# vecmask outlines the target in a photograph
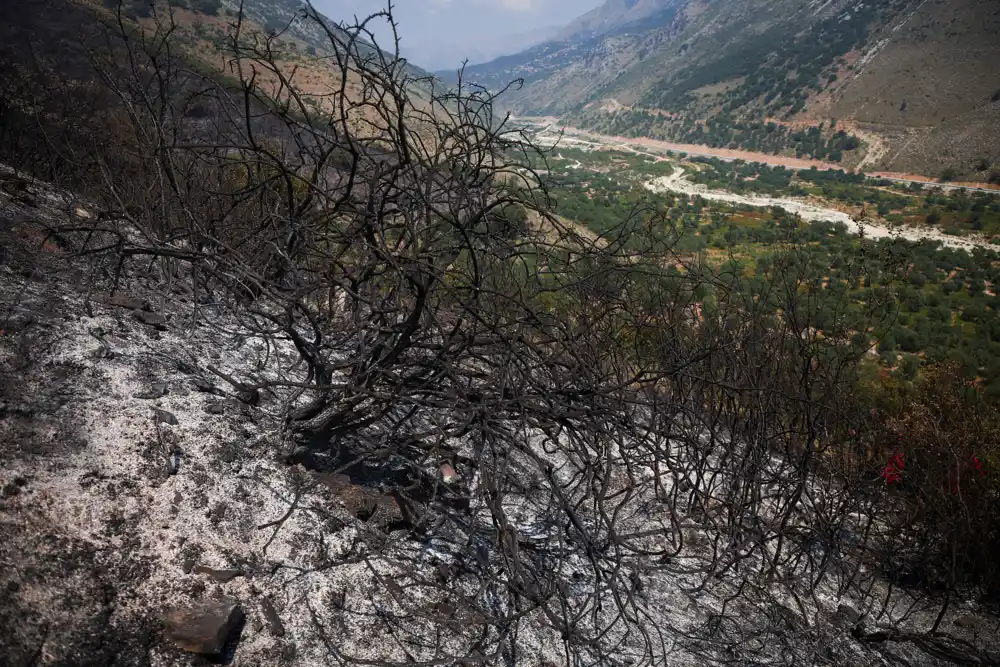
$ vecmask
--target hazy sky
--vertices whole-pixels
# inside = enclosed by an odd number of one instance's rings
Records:
[[[394,14],[399,24],[403,55],[416,65],[430,69],[457,68],[464,57],[475,63],[520,50],[526,45],[526,34],[562,26],[599,4],[603,0],[394,0]],[[313,0],[316,7],[330,18],[338,21],[368,14],[386,6],[386,0]]]

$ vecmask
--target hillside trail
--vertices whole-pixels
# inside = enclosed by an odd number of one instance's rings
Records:
[[[915,242],[924,240],[939,242],[945,247],[960,248],[970,251],[976,247],[996,249],[984,238],[954,237],[934,229],[903,226],[894,226],[868,221],[862,225],[845,212],[820,206],[796,199],[758,195],[746,195],[720,190],[712,190],[703,185],[690,182],[683,168],[676,165],[672,174],[653,179],[644,184],[647,189],[656,192],[668,191],[692,196],[696,195],[708,200],[766,208],[778,207],[807,221],[825,221],[844,224],[850,233],[859,234],[863,231],[865,235],[875,239],[896,237]]]
[[[862,159],[854,169],[858,172],[864,172],[865,169],[879,164],[888,153],[890,148],[889,143],[885,138],[873,133],[867,132],[856,127],[851,127],[850,132],[857,137],[867,145],[868,149]]]

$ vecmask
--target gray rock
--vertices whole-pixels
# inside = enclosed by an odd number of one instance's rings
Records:
[[[125,308],[133,310],[150,310],[150,305],[148,301],[143,300],[120,293],[116,293],[105,300],[105,304],[113,306]]]
[[[178,371],[186,375],[191,375],[197,372],[197,368],[186,362],[178,359],[179,360],[175,360],[175,366]]]
[[[246,385],[242,385],[237,392],[237,398],[244,403],[251,406],[255,406],[259,404],[260,400],[260,391],[254,387]]]
[[[220,570],[198,565],[192,568],[194,573],[207,575],[219,583],[227,583],[238,577],[242,577],[246,575],[243,571],[236,569],[224,569]]]
[[[245,620],[245,616],[238,603],[228,598],[218,601],[211,601],[185,608],[170,608],[163,617],[166,638],[183,650],[192,653],[211,656],[220,654]]]
[[[963,628],[970,628],[976,626],[978,622],[978,618],[970,614],[965,614],[954,619],[953,624],[958,627]]]
[[[134,310],[132,313],[134,318],[141,323],[159,330],[165,330],[167,320],[162,314],[140,310]]]
[[[214,384],[204,378],[196,377],[192,379],[192,385],[199,391],[209,393],[215,393],[217,390]]]
[[[94,359],[110,359],[114,357],[114,352],[105,337],[105,332],[100,328],[96,328],[88,332],[100,343],[101,347],[95,350],[91,353]]]
[[[834,624],[840,627],[851,627],[856,625],[861,619],[861,615],[856,609],[849,605],[845,604],[840,604],[833,616],[832,620]]]
[[[168,411],[157,408],[153,408],[154,412],[154,416],[157,422],[169,425],[178,425],[179,421],[174,414]]]
[[[276,637],[284,637],[285,633],[285,629],[275,608],[270,598],[264,597],[261,602],[262,610],[272,635]]]
[[[151,400],[160,398],[166,395],[169,391],[167,383],[161,383],[154,383],[148,391],[137,393],[133,397],[140,399]]]
[[[98,360],[112,359],[115,356],[113,350],[109,346],[103,345],[95,349],[91,353],[91,357]]]

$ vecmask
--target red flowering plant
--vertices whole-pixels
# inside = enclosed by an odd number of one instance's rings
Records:
[[[916,382],[908,386],[884,386],[880,409],[865,420],[867,459],[888,494],[881,501],[887,532],[895,552],[909,554],[908,568],[916,568],[934,586],[973,585],[1000,594],[1000,569],[994,565],[1000,549],[1000,413],[955,366],[940,366],[924,369]]]
[[[903,452],[898,452],[890,458],[880,477],[884,478],[887,484],[892,484],[902,481],[902,474],[905,467],[905,460]]]

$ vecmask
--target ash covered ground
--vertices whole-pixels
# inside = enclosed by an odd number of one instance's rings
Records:
[[[405,517],[395,516],[380,479],[331,476],[290,456],[284,422],[287,397],[263,392],[259,400],[249,400],[217,374],[268,376],[272,368],[293,363],[283,348],[242,335],[235,323],[196,307],[189,289],[151,269],[115,278],[114,267],[73,255],[60,239],[46,236],[36,224],[95,216],[93,208],[45,185],[33,182],[0,192],[0,536],[0,665],[201,665],[209,660],[182,650],[163,634],[163,618],[168,609],[224,598],[237,601],[247,618],[216,663],[269,666],[436,664],[449,654],[488,664],[559,665],[569,662],[560,637],[540,612],[520,618],[498,655],[479,654],[483,621],[468,612],[477,605],[509,612],[465,572],[476,567],[503,576],[487,546],[468,543],[466,553],[409,530]],[[791,648],[729,656],[728,664],[944,665],[948,661],[915,642],[861,642],[850,631],[868,613],[861,602],[820,594],[800,605],[743,599],[738,617],[749,627],[763,620],[781,625]],[[592,665],[707,665],[692,642],[739,584],[739,576],[692,594],[699,577],[652,573],[645,583],[643,608],[660,634],[656,645],[623,636],[620,653],[592,657]],[[979,644],[996,636],[997,620],[957,604],[943,625],[951,632]],[[458,467],[470,496],[469,521],[491,528],[475,498],[475,471]],[[528,536],[533,520],[530,497],[509,512],[524,522],[515,528]],[[712,537],[708,527],[692,548],[706,548]],[[6,183],[21,179],[5,171]]]

